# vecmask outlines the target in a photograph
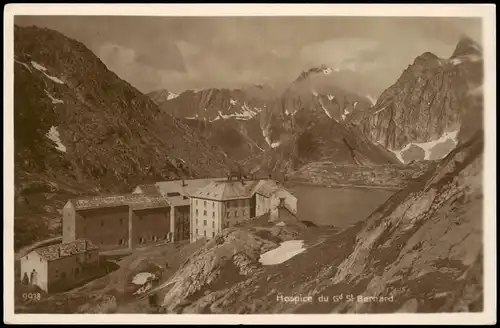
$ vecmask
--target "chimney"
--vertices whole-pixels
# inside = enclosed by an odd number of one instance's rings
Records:
[[[88,247],[88,241],[86,240],[84,240],[84,251],[87,251]]]
[[[57,254],[58,258],[61,257],[61,249],[59,246],[57,249]]]

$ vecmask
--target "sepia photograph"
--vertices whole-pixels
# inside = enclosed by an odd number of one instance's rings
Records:
[[[398,315],[447,315],[458,323],[469,321],[495,324],[496,286],[496,203],[495,170],[496,55],[494,6],[440,5],[434,13],[427,5],[344,5],[279,6],[186,5],[178,9],[173,5],[54,5],[30,5],[4,8],[4,208],[4,313],[4,322],[47,323],[74,317],[74,322],[135,323],[134,314],[162,323],[189,317],[190,322],[207,323],[231,314],[232,322],[315,322],[304,315],[321,315],[322,323],[368,323],[362,315],[385,314],[372,323],[411,323]],[[259,319],[246,315],[270,315]]]

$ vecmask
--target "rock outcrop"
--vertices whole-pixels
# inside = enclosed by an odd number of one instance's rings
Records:
[[[23,215],[30,219],[37,215],[46,214],[43,208],[46,204],[61,206],[52,202],[58,198],[57,193],[66,193],[66,200],[69,194],[104,192],[128,192],[134,186],[140,183],[178,177],[218,175],[223,176],[232,162],[222,149],[206,141],[193,130],[159,109],[153,101],[112,72],[88,49],[81,43],[68,38],[56,31],[34,27],[16,27],[14,33],[14,126],[16,209],[16,216]],[[24,225],[16,221],[16,228]],[[60,215],[48,213],[52,218]],[[38,233],[42,239],[43,233],[39,229]]]
[[[483,71],[482,50],[474,41],[468,38],[462,38],[458,44],[452,56],[447,59],[439,58],[434,54],[427,52],[416,58],[414,62],[405,70],[395,84],[382,93],[375,106],[368,111],[353,118],[353,122],[358,123],[362,130],[373,141],[381,144],[396,153],[402,162],[419,159],[440,159],[447,155],[458,143],[457,136],[467,117],[481,114],[471,110],[471,92],[475,91],[475,98],[479,95],[478,89],[482,85]],[[473,130],[478,130],[483,123],[477,120]],[[413,153],[404,156],[404,151]],[[413,146],[413,150],[408,149]]]

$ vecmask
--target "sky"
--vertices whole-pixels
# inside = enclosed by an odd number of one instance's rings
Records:
[[[56,30],[83,43],[98,56],[109,69],[144,93],[159,89],[166,89],[177,94],[188,89],[219,88],[237,88],[252,84],[267,85],[283,85],[296,79],[301,72],[322,65],[338,69],[346,69],[356,73],[370,84],[375,93],[381,92],[395,82],[405,68],[412,63],[417,56],[427,51],[433,52],[440,57],[449,57],[463,34],[467,35],[481,44],[481,22],[479,18],[444,18],[324,16],[278,17],[179,17],[113,16],[16,16],[15,24],[23,26],[35,25]]]

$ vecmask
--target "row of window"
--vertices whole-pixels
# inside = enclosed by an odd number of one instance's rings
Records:
[[[207,237],[207,232],[205,229],[203,232],[204,237]],[[200,230],[196,229],[196,236],[200,236],[199,231]],[[215,232],[216,231],[212,232],[212,238],[215,237]]]
[[[207,226],[207,220],[203,220],[203,225],[206,226]],[[212,221],[212,228],[215,228],[215,221]],[[198,225],[198,219],[196,219],[196,225]]]
[[[237,217],[239,216],[239,212],[237,209],[232,216],[230,211],[227,211],[226,216],[228,218],[233,217]],[[248,212],[246,211],[248,210],[242,210],[242,216],[246,216]]]
[[[161,240],[169,240],[169,235],[168,233],[161,236],[150,236],[149,239],[145,237],[139,237],[138,239],[138,243],[140,244],[144,244],[148,242],[153,242]]]
[[[241,200],[237,200],[229,201],[225,202],[226,206],[231,207],[236,207],[240,206],[241,207],[250,205],[250,200],[246,199],[239,199]],[[206,209],[207,205],[207,201],[205,199],[203,202],[203,205]],[[212,204],[212,208],[215,208],[215,201],[212,201],[211,204]],[[195,205],[197,205],[199,204],[198,199],[195,199]]]
[[[231,211],[227,211],[226,216],[227,218],[234,217],[238,217],[240,213],[240,211],[239,210],[235,210],[233,213],[235,214],[230,214],[232,213]],[[246,216],[248,213],[249,212],[245,209],[246,210],[242,210],[241,213],[242,216]],[[197,217],[198,217],[199,213],[198,209],[197,208],[195,212]],[[203,213],[204,216],[206,216],[208,211],[204,210]],[[212,212],[212,218],[215,218],[215,212]]]

